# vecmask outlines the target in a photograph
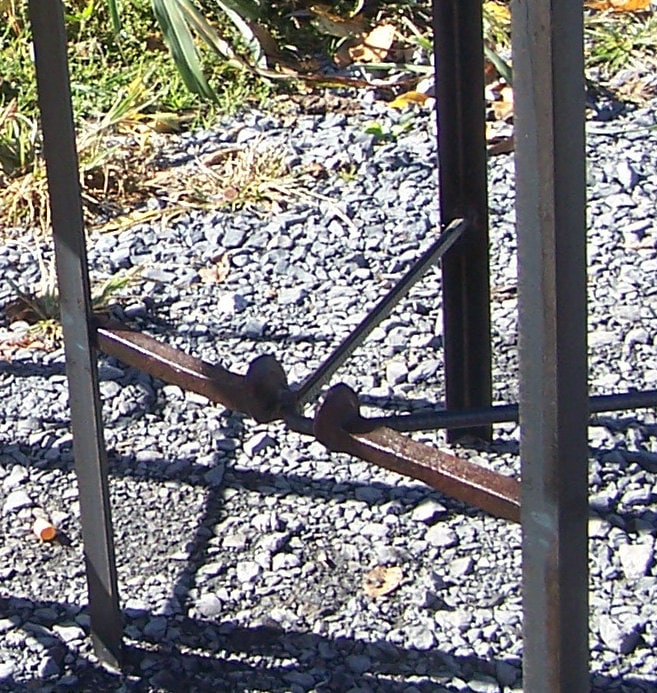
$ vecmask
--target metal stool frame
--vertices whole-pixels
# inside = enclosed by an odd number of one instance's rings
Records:
[[[490,325],[481,2],[477,0],[434,0],[440,168],[439,198],[443,226],[464,218],[470,229],[443,261],[446,409],[427,421],[398,420],[385,423],[398,430],[442,426],[490,437],[491,422],[520,418],[521,432],[524,628],[524,686],[527,691],[583,691],[588,689],[587,424],[590,405],[587,391],[583,44],[582,4],[565,0],[513,0],[513,58],[516,113],[517,219],[519,258],[520,404],[491,408]],[[88,274],[61,0],[30,0],[45,156],[47,166],[69,386],[74,447],[88,583],[92,638],[99,658],[119,667],[122,634],[95,351],[116,336],[99,328],[91,312]],[[613,396],[597,405],[597,410],[657,404],[655,392]],[[332,397],[343,409],[358,405],[342,393]],[[286,420],[306,431],[308,422],[288,412]],[[343,432],[350,445],[361,434]],[[313,389],[323,378],[312,380]]]

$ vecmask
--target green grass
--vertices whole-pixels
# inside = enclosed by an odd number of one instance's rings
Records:
[[[82,169],[91,179],[104,178],[97,170],[108,162],[98,154],[106,151],[101,139],[117,130],[127,131],[132,123],[142,134],[144,122],[170,123],[190,128],[212,125],[220,114],[229,114],[253,104],[262,105],[273,92],[293,88],[280,70],[281,64],[300,71],[315,53],[331,54],[344,39],[323,32],[308,10],[312,3],[299,0],[140,0],[65,0],[73,107],[78,128],[88,147],[80,146]],[[0,221],[1,226],[47,222],[40,192],[33,201],[32,182],[45,188],[39,154],[37,95],[31,53],[31,38],[26,3],[21,0],[0,0],[0,203],[6,211]],[[606,79],[625,67],[648,63],[654,69],[657,41],[657,14],[650,12],[640,14],[585,12],[586,65]],[[421,51],[426,62],[431,50],[430,3],[426,0],[386,0],[365,4],[366,19],[370,26],[385,20],[396,24],[398,41],[406,52]],[[509,21],[503,5],[484,4],[487,57],[509,53]],[[345,19],[363,3],[345,0],[328,4]],[[88,137],[95,129],[99,138],[95,144]],[[167,46],[176,48],[176,65]]]
[[[641,70],[650,70],[655,68],[657,53],[657,14],[653,12],[644,14],[623,13],[612,16],[603,14],[591,15],[587,17],[585,37],[588,67],[598,67],[604,76],[611,77],[624,68],[633,68]]]
[[[208,101],[190,91],[173,65],[148,0],[133,0],[121,4],[121,31],[115,35],[107,3],[102,0],[95,2],[66,2],[66,21],[69,40],[69,63],[73,109],[78,124],[99,119],[112,108],[120,94],[127,91],[134,80],[142,77],[147,79],[147,99],[143,109],[148,112],[160,111],[190,114],[192,126],[210,124],[218,114],[236,110],[247,101],[260,102],[268,92],[268,86],[242,71],[208,58],[204,66],[215,88],[216,101]],[[35,139],[33,134],[37,117],[37,94],[31,54],[31,39],[26,4],[0,0],[0,35],[0,61],[2,65],[0,80],[0,167],[7,178],[24,175],[34,161],[35,148],[27,144]]]

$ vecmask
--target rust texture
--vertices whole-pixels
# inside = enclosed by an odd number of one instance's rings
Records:
[[[354,391],[342,384],[330,388],[313,421],[299,413],[300,403],[295,392],[289,388],[284,370],[273,356],[260,356],[251,362],[245,375],[239,375],[168,346],[148,335],[132,330],[121,324],[95,316],[95,341],[97,348],[131,366],[169,383],[203,395],[211,401],[233,410],[245,413],[259,422],[283,420],[292,430],[315,437],[332,451],[346,452],[376,465],[422,481],[445,494],[499,517],[518,522],[520,518],[520,482],[451,454],[420,443],[360,415],[358,397]]]

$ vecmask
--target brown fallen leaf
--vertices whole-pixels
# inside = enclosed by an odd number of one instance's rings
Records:
[[[403,576],[402,568],[398,566],[384,567],[386,566],[377,566],[367,574],[363,580],[363,589],[366,595],[373,598],[388,595],[400,586]]]
[[[388,105],[393,108],[402,109],[407,108],[412,105],[421,105],[425,103],[429,97],[428,95],[417,91],[409,91],[399,95],[392,101]]]
[[[224,282],[228,276],[230,268],[229,261],[227,255],[223,254],[212,266],[199,269],[199,275],[204,283],[212,284],[216,284]]]
[[[492,108],[496,119],[506,121],[510,119],[513,115],[514,108],[513,91],[510,86],[503,86],[498,92],[500,98],[497,100],[492,102]]]
[[[653,0],[587,0],[584,5],[589,8],[601,11],[622,12],[640,12],[649,11]]]

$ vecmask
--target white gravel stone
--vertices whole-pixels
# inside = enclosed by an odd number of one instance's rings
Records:
[[[83,629],[76,625],[63,625],[55,624],[52,629],[64,642],[68,643],[80,640],[86,637],[86,635]]]
[[[449,566],[448,568],[450,576],[456,577],[460,577],[468,575],[472,573],[474,564],[472,557],[468,556],[457,558],[449,562]]]
[[[412,510],[411,516],[414,521],[421,522],[427,524],[431,524],[441,516],[446,514],[448,512],[446,507],[441,503],[431,498],[426,498]]]
[[[224,294],[216,301],[215,310],[219,313],[229,314],[230,315],[238,313],[246,309],[248,304],[244,297],[236,293],[229,292]]]
[[[229,534],[223,537],[222,542],[222,546],[227,549],[232,549],[240,551],[244,550],[248,544],[249,540],[248,534],[244,532],[240,532]]]
[[[396,385],[406,380],[408,373],[408,369],[405,363],[399,360],[391,360],[386,364],[385,375],[386,381],[391,385]]]
[[[433,546],[443,548],[455,547],[459,542],[457,533],[447,525],[440,523],[429,528],[425,535],[425,539]]]
[[[605,646],[614,652],[624,655],[630,654],[639,642],[639,635],[633,626],[625,627],[621,623],[609,616],[602,615],[598,619],[598,629],[601,639]]]
[[[255,581],[262,571],[262,567],[255,561],[242,561],[237,564],[236,569],[237,578],[240,583],[250,583]]]
[[[23,467],[19,465],[14,465],[10,472],[2,481],[2,487],[3,491],[8,492],[13,490],[18,486],[26,481],[29,477],[27,470]]]
[[[24,508],[31,507],[33,506],[33,502],[29,495],[23,490],[19,489],[10,492],[7,496],[3,505],[3,514],[13,513]]]
[[[624,575],[629,580],[633,580],[645,576],[648,572],[652,564],[654,556],[654,540],[651,536],[638,543],[621,545],[618,549],[619,556]]]
[[[222,610],[222,602],[213,594],[206,594],[198,600],[195,606],[196,610],[203,616],[207,618],[215,618],[219,616]]]
[[[16,672],[17,668],[16,664],[11,661],[0,661],[0,684],[4,680],[8,679]]]
[[[244,452],[250,457],[251,457],[261,452],[267,448],[275,445],[276,441],[267,432],[260,432],[250,438],[244,442]]]

